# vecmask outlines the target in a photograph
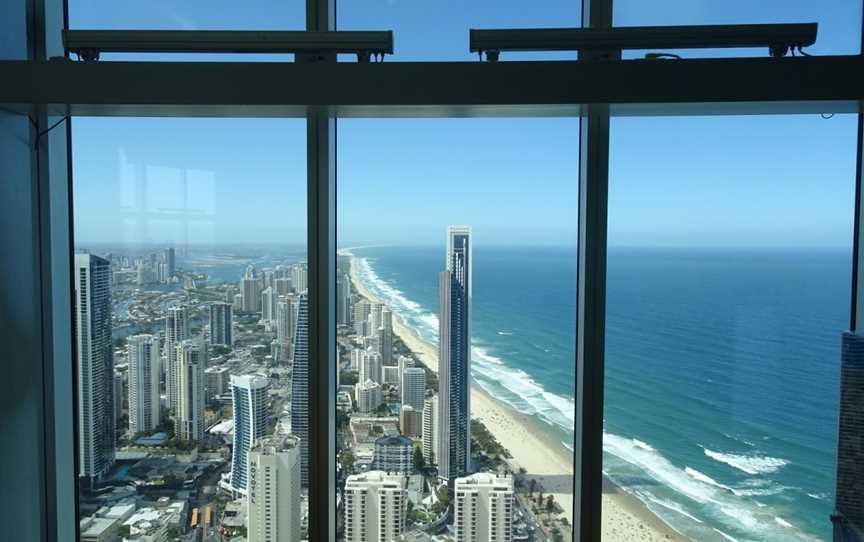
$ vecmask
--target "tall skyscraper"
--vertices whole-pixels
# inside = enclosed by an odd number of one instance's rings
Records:
[[[276,304],[278,298],[273,288],[268,286],[261,291],[261,320],[268,322],[275,321],[276,319]]]
[[[309,315],[307,294],[303,293],[297,298],[297,316],[294,329],[294,346],[292,360],[292,375],[291,432],[300,438],[301,452],[301,477],[304,487],[308,482],[308,406],[309,397],[308,393],[309,353],[308,321]]]
[[[299,542],[301,538],[301,484],[299,440],[291,436],[279,436],[259,440],[249,452],[248,527],[248,542]]]
[[[355,394],[358,412],[367,413],[371,412],[378,408],[383,402],[383,397],[381,387],[378,383],[371,380],[367,380],[364,382],[359,382],[355,384]]]
[[[369,328],[366,335],[368,335],[377,337],[379,328],[381,327],[382,319],[382,314],[384,307],[382,303],[374,302],[370,304],[369,319]]]
[[[75,270],[74,289],[75,317],[74,323],[77,355],[78,401],[78,435],[79,475],[92,481],[97,480],[109,470],[115,458],[115,444],[112,333],[111,276],[110,263],[106,260],[90,254],[75,254],[74,259]]]
[[[439,389],[440,415],[440,438],[438,446],[438,471],[441,478],[451,480],[469,472],[470,450],[470,345],[471,329],[470,322],[472,253],[470,228],[463,226],[449,226],[447,232],[446,270],[439,274]]]
[[[440,418],[439,401],[437,395],[427,396],[424,402],[422,424],[422,451],[424,459],[427,464],[437,464],[438,445],[440,440]]]
[[[370,303],[366,299],[362,299],[353,305],[353,321],[355,333],[362,336],[366,335],[368,324],[368,319],[371,309]]]
[[[293,288],[296,293],[301,293],[306,291],[308,287],[308,272],[306,264],[297,264],[292,267],[292,276],[291,274]]]
[[[259,375],[232,375],[230,381],[234,419],[234,430],[230,482],[232,489],[238,493],[246,495],[248,487],[248,453],[257,439],[265,437],[268,420],[268,399],[267,395],[268,381],[266,377]]]
[[[479,473],[466,477],[456,479],[454,485],[454,526],[455,540],[469,542],[508,542],[512,540],[512,524],[514,493],[512,476],[487,473]]]
[[[386,308],[381,311],[381,324],[378,330],[379,338],[379,346],[382,357],[382,361],[384,365],[391,365],[393,361],[393,339],[392,312]]]
[[[177,412],[177,345],[189,338],[189,325],[188,308],[184,306],[174,306],[167,309],[165,321],[165,346],[166,368],[166,390],[168,401],[168,406],[176,418]]]
[[[386,473],[379,471],[372,471],[361,474],[348,476],[345,485],[345,542],[392,541],[402,534],[405,528],[405,519],[407,512],[406,476]]]
[[[169,279],[175,274],[176,270],[176,265],[175,250],[172,246],[164,250],[163,255],[164,262],[166,265],[166,271]]]
[[[841,367],[841,379],[837,468],[836,510],[832,518],[835,528],[835,540],[852,541],[864,540],[864,436],[864,366],[864,336],[848,332],[842,336]]]
[[[351,305],[351,285],[349,276],[346,274],[341,274],[337,280],[337,325],[341,325],[345,326],[350,325],[352,320]]]
[[[249,266],[241,280],[240,288],[242,297],[242,312],[255,313],[261,311],[261,293],[263,289],[263,282],[262,278],[258,276],[254,267]]]
[[[177,354],[177,414],[175,424],[175,435],[182,440],[195,441],[201,440],[204,434],[205,372],[208,356],[207,345],[202,338],[185,340],[176,346]]]
[[[130,336],[127,341],[128,356],[129,360],[128,379],[129,429],[131,434],[153,431],[160,423],[160,350],[158,337],[146,334]]]
[[[216,345],[231,346],[233,343],[233,310],[232,305],[225,303],[212,303],[209,309],[209,321],[210,343]]]

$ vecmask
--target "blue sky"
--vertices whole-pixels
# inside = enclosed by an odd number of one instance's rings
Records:
[[[798,116],[613,118],[610,175],[610,243],[614,245],[671,246],[850,246],[853,181],[855,161],[855,119],[851,114],[824,119],[817,115]],[[575,119],[356,119],[339,121],[339,244],[382,243],[439,243],[447,223],[472,223],[477,238],[491,244],[558,244],[575,242],[579,121]],[[305,123],[294,119],[75,119],[73,123],[76,235],[80,244],[99,242],[207,243],[296,243],[305,240]],[[491,0],[473,1],[345,0],[337,6],[340,29],[394,29],[396,54],[389,60],[474,60],[467,47],[468,27],[579,26],[580,2]],[[861,1],[619,0],[615,5],[615,24],[689,24],[818,21],[821,29],[813,54],[856,54],[860,47]],[[255,0],[239,4],[225,0],[153,0],[145,4],[98,0],[69,0],[71,28],[302,29],[304,1]],[[518,58],[561,58],[567,55],[529,54]],[[741,51],[734,54],[765,54],[761,51]]]

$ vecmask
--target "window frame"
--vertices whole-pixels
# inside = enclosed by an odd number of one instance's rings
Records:
[[[68,25],[65,0],[36,0],[28,10],[28,61],[0,61],[0,102],[33,119],[31,134],[38,212],[34,213],[35,255],[41,274],[40,304],[42,395],[39,399],[44,429],[39,481],[44,515],[43,541],[78,540],[76,421],[68,402],[76,400],[71,320],[72,246],[71,122],[48,134],[54,123],[68,115],[127,116],[247,116],[306,117],[307,127],[307,186],[310,358],[326,361],[310,367],[310,436],[309,539],[336,540],[335,461],[336,304],[335,299],[336,254],[337,118],[352,117],[576,116],[579,120],[579,231],[577,305],[574,452],[574,541],[601,539],[602,455],[609,135],[611,115],[858,112],[858,127],[850,330],[864,333],[864,253],[859,245],[864,231],[862,186],[864,59],[861,54],[823,57],[698,59],[670,61],[630,60],[500,62],[495,64],[464,62],[337,63],[336,58],[298,58],[294,63],[158,62],[86,63],[49,59],[63,55],[59,34]],[[306,0],[306,30],[336,31],[336,0]],[[612,0],[583,0],[583,25],[598,28],[612,27]],[[230,90],[218,83],[232,80]]]

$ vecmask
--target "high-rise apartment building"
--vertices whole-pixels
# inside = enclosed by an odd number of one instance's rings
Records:
[[[297,293],[301,293],[306,291],[308,287],[308,272],[306,264],[297,264],[292,267],[291,272],[292,285],[295,292]]]
[[[437,395],[433,395],[425,398],[422,417],[422,451],[424,459],[427,464],[437,464],[438,445],[440,440],[440,415],[439,400]]]
[[[470,228],[462,226],[449,226],[447,232],[446,270],[439,274],[439,377],[440,439],[438,445],[438,476],[448,480],[461,476],[469,472],[470,452],[470,363],[471,349],[470,345],[471,329],[470,322],[472,253]]]
[[[382,314],[384,307],[383,303],[376,302],[372,302],[370,306],[369,317],[368,315],[369,323],[367,333],[368,336],[378,337],[378,331],[381,326],[382,320]]]
[[[139,433],[150,432],[156,429],[160,422],[160,375],[161,371],[159,339],[153,335],[143,334],[129,337],[127,341],[128,361],[129,359],[128,377],[129,430],[132,435]]]
[[[418,411],[409,405],[402,405],[400,409],[399,423],[402,434],[406,436],[415,437],[422,437],[422,411]]]
[[[401,381],[400,385],[401,401],[402,405],[409,405],[419,412],[422,411],[424,405],[426,385],[426,374],[425,369],[418,367],[407,367],[402,372]]]
[[[163,255],[163,261],[164,261],[167,275],[167,279],[171,277],[175,274],[176,270],[176,259],[175,250],[172,246],[164,250]]]
[[[453,509],[454,519],[454,540],[461,542],[508,542],[512,540],[512,522],[514,497],[512,476],[487,473],[478,473],[467,477],[456,478],[454,485]]]
[[[177,354],[177,413],[175,423],[175,434],[179,439],[191,441],[200,441],[204,436],[205,372],[208,356],[207,344],[201,338],[185,340],[176,346]]]
[[[177,382],[178,376],[177,345],[190,337],[188,308],[184,306],[174,306],[167,309],[165,320],[165,338],[166,390],[168,402],[168,407],[176,418],[177,410]]]
[[[230,484],[233,490],[239,494],[246,495],[249,481],[248,474],[248,455],[249,451],[257,440],[265,436],[268,422],[268,379],[261,375],[232,375],[230,381],[234,419],[234,430],[230,479]]]
[[[290,297],[280,296],[276,303],[276,339],[281,343],[287,345],[292,341],[295,316],[293,304]]]
[[[405,519],[407,512],[407,482],[405,476],[377,471],[371,471],[366,473],[348,476],[345,485],[344,509],[345,513],[345,542],[392,541],[402,534],[405,528]]]
[[[355,333],[361,336],[367,335],[368,319],[371,309],[371,305],[366,299],[362,299],[355,303],[353,309],[353,322]]]
[[[78,440],[79,476],[92,481],[97,480],[109,470],[115,457],[114,394],[112,336],[111,274],[109,261],[89,254],[74,254],[74,297],[75,313],[74,326],[77,356],[78,402]]]
[[[272,287],[268,286],[261,291],[261,320],[267,322],[271,322],[276,320],[276,313],[278,296],[277,296],[275,291]]]
[[[254,266],[249,266],[241,279],[240,288],[242,299],[242,311],[249,313],[256,313],[261,311],[261,293],[263,289],[263,280],[256,272]]]
[[[369,380],[380,384],[383,383],[382,360],[379,353],[371,349],[367,349],[360,358],[359,374],[358,377],[359,382],[365,382]]]
[[[837,467],[836,510],[833,519],[835,527],[835,540],[851,541],[864,540],[864,436],[864,366],[864,336],[848,332],[842,336],[841,367],[841,378]]]
[[[381,324],[378,330],[379,346],[382,357],[382,361],[384,365],[391,365],[393,362],[393,339],[392,312],[386,308],[381,311]]]
[[[337,279],[337,325],[347,326],[351,324],[353,315],[351,311],[351,283],[348,274],[341,274]]]
[[[210,343],[214,345],[231,346],[233,343],[233,307],[229,303],[212,303],[209,308],[209,335]]]
[[[355,383],[355,395],[358,410],[363,413],[368,413],[373,411],[383,404],[383,396],[381,387],[378,383],[371,380]]]
[[[292,386],[291,419],[291,432],[300,438],[301,452],[301,477],[304,487],[308,482],[308,434],[309,396],[308,392],[309,374],[309,349],[308,326],[309,313],[307,296],[304,292],[297,299],[297,314],[294,330],[294,346],[292,360]]]
[[[299,542],[301,538],[301,488],[300,441],[294,436],[277,436],[258,440],[249,452],[248,515],[248,542]]]

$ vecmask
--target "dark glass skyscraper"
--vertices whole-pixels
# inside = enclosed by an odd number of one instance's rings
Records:
[[[843,334],[842,345],[840,406],[839,413],[839,429],[837,467],[836,513],[834,517],[835,529],[835,539],[850,542],[864,540],[864,336],[848,332]]]
[[[300,439],[301,478],[303,487],[308,484],[308,402],[309,396],[308,383],[309,361],[308,326],[309,315],[307,294],[304,292],[298,297],[294,336],[294,347],[292,361],[292,375],[291,432]]]
[[[439,390],[440,426],[437,458],[439,476],[448,480],[452,480],[469,472],[470,450],[470,362],[471,358],[470,337],[471,275],[471,232],[468,226],[449,226],[447,232],[446,270],[439,274]]]

